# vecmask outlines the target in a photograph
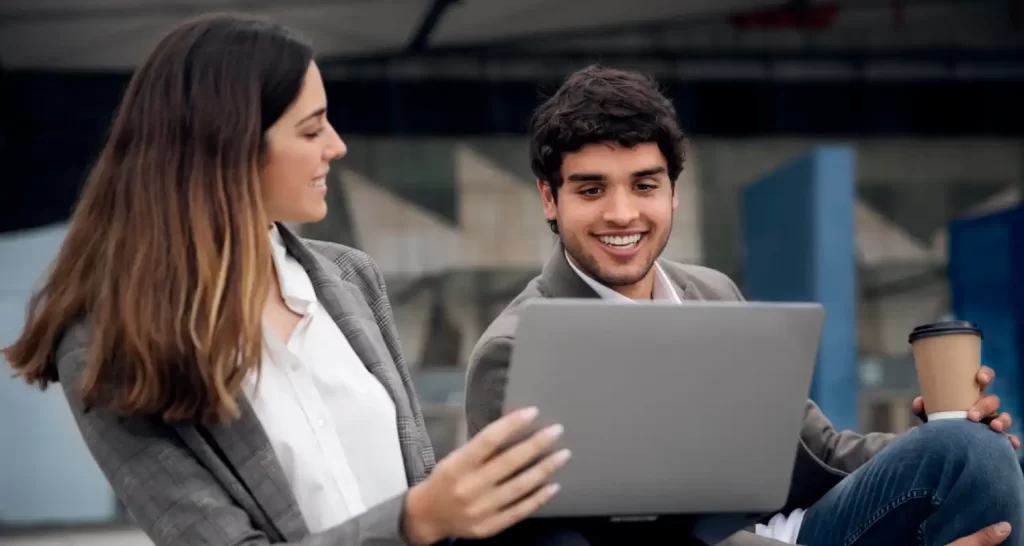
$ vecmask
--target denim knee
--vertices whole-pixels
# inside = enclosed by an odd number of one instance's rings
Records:
[[[961,419],[949,419],[926,423],[907,435],[906,439],[914,444],[912,449],[919,454],[922,464],[929,460],[933,464],[940,462],[945,469],[956,474],[968,475],[977,486],[995,492],[1002,492],[1011,498],[1020,498],[1024,480],[1020,462],[1006,435],[992,430],[988,425]]]
[[[944,419],[923,424],[908,435],[907,439],[919,444],[916,448],[921,449],[930,454],[939,454],[946,458],[963,459],[967,462],[982,462],[1008,469],[1020,469],[1019,461],[1006,435],[992,430],[987,424],[971,422],[965,419]]]

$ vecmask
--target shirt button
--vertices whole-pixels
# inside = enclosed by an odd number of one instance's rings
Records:
[[[319,417],[316,422],[316,426],[319,428],[324,428],[326,421],[324,417]]]

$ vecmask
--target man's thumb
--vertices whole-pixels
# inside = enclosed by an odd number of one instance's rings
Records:
[[[1003,543],[1009,535],[1012,527],[1006,522],[1002,522],[990,526],[981,530],[970,536],[960,539],[949,546],[995,546]]]

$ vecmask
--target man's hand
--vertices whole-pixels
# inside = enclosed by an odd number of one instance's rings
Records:
[[[999,398],[995,395],[986,395],[979,399],[968,413],[968,419],[975,422],[979,422],[987,418],[991,419],[989,425],[994,431],[1003,432],[1009,429],[1012,423],[1012,418],[1008,412],[999,413]],[[993,370],[987,366],[982,366],[977,375],[977,380],[983,394],[994,378],[995,374]],[[926,413],[922,397],[918,396],[914,399],[912,407],[914,414],[925,420]],[[1015,450],[1020,448],[1021,442],[1015,435],[1006,434]]]
[[[963,537],[947,545],[948,546],[995,546],[1003,543],[1010,534],[1011,527],[1007,522],[1002,522],[990,526],[978,531],[974,534]]]

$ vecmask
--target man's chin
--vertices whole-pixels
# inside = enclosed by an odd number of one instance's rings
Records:
[[[635,268],[628,270],[621,270],[617,271],[613,268],[603,268],[596,277],[596,280],[609,287],[623,287],[636,284],[643,280],[647,275],[650,269],[642,270]]]

